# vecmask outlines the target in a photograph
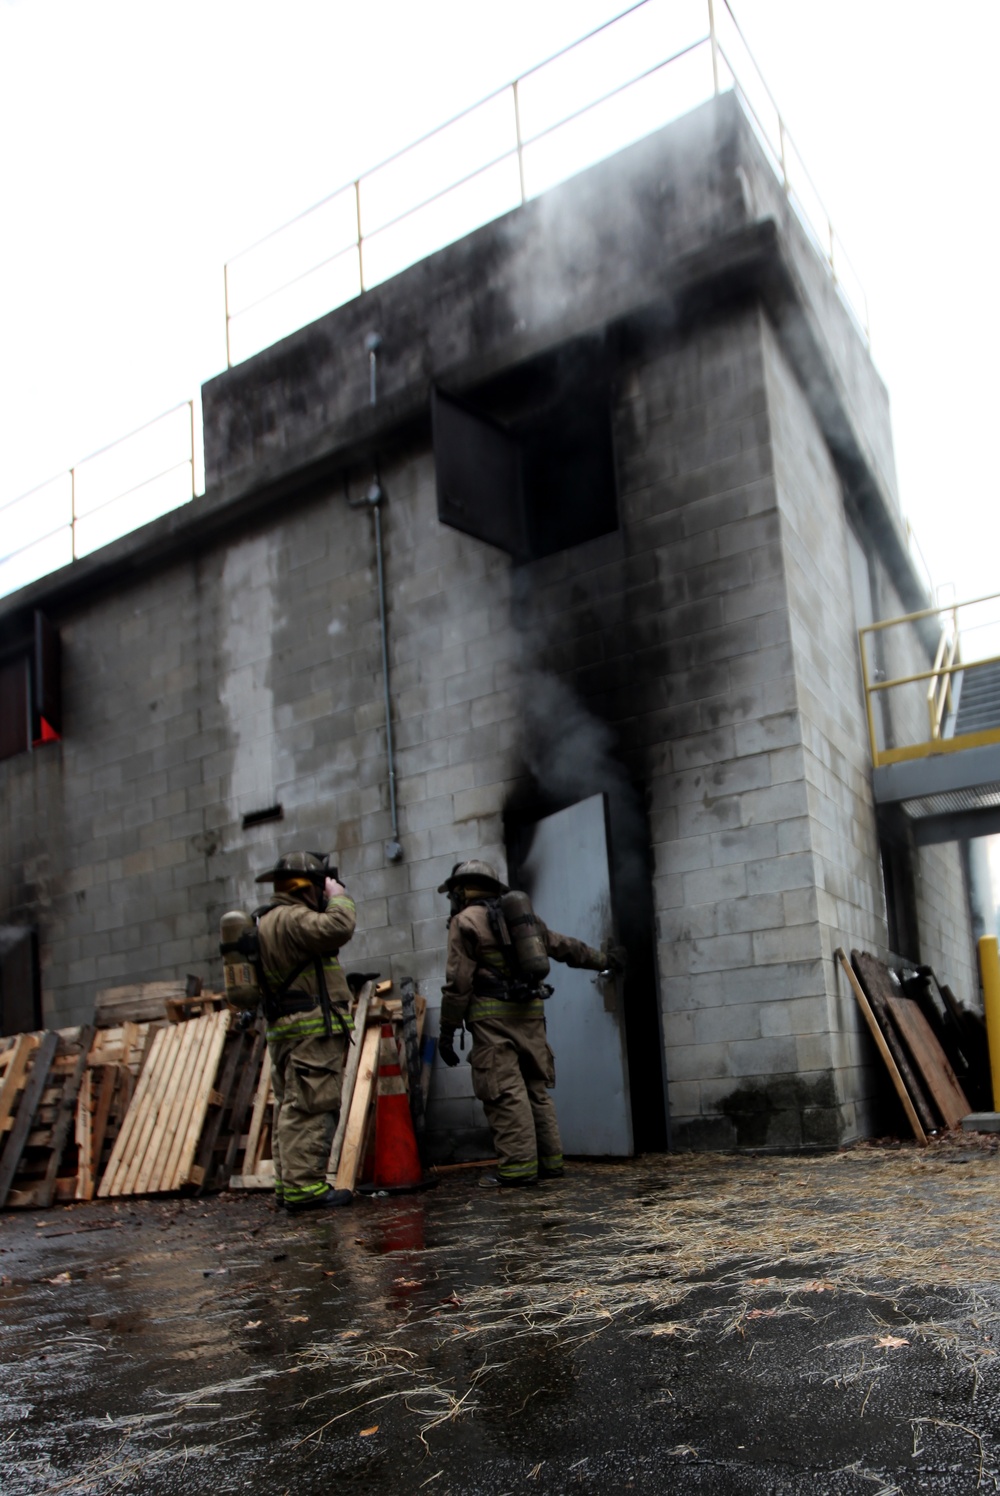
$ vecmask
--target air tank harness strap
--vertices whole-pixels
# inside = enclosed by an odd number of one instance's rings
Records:
[[[323,1015],[325,1034],[328,1039],[333,1038],[332,1017],[336,1017],[339,1030],[349,1045],[352,1041],[352,1032],[340,1011],[333,1006],[330,999],[322,960],[318,956],[314,962],[317,983]]]

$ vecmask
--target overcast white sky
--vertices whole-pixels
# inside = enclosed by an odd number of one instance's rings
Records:
[[[622,8],[621,0],[364,0],[282,0],[0,0],[0,191],[4,228],[0,241],[0,503],[32,486],[174,403],[190,396],[225,363],[222,265],[235,251],[428,128]],[[875,360],[891,391],[902,499],[937,583],[953,582],[960,596],[995,590],[1000,523],[993,444],[997,387],[995,69],[1000,50],[1000,6],[976,0],[953,11],[891,0],[733,0],[738,17],[869,294]]]

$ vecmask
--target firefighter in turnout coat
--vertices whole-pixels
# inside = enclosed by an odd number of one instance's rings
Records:
[[[343,1068],[353,1026],[350,1014],[350,992],[337,955],[355,932],[355,904],[342,884],[328,874],[325,860],[309,852],[296,852],[283,857],[255,881],[274,883],[275,893],[257,925],[274,1098],[273,1147],[276,1199],[291,1212],[351,1203],[351,1192],[331,1189],[325,1178],[330,1148],[339,1117]]]
[[[474,1093],[483,1104],[498,1159],[497,1173],[479,1180],[483,1187],[528,1185],[564,1174],[562,1146],[551,1089],[555,1084],[554,1056],[547,1042],[542,988],[526,992],[507,963],[490,918],[489,902],[509,891],[488,863],[474,860],[458,864],[438,891],[449,895],[452,911],[448,926],[446,981],[442,991],[439,1052],[449,1067],[460,1063],[454,1047],[455,1030],[465,1025],[472,1036],[471,1062]],[[537,926],[549,956],[569,966],[594,970],[623,968],[624,956],[618,947],[604,953],[549,929],[538,919]]]

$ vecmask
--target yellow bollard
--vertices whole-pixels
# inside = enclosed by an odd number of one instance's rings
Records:
[[[984,1006],[992,1081],[994,1111],[1000,1112],[1000,955],[997,936],[982,936],[977,943],[984,999]]]

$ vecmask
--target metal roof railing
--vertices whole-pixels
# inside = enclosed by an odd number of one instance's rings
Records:
[[[237,362],[234,338],[245,358],[439,249],[730,88],[735,91],[794,210],[805,228],[863,336],[868,342],[868,302],[727,0],[638,0],[619,14],[363,173],[229,260],[224,268],[227,365]],[[0,505],[0,596],[77,558],[190,498],[197,492],[196,402],[186,401],[36,488]],[[177,480],[190,468],[190,488]]]
[[[867,343],[869,320],[864,291],[727,0],[641,0],[398,151],[232,257],[223,268],[228,367],[442,247],[728,88],[735,90],[790,201]]]

